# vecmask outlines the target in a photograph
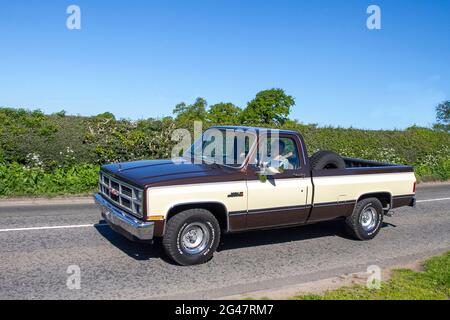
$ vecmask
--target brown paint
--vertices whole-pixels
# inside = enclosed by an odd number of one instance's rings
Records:
[[[246,228],[249,229],[262,228],[276,226],[280,226],[294,224],[301,224],[305,223],[310,211],[310,206],[305,206],[303,207],[284,208],[274,209],[265,209],[265,210],[249,212],[247,216],[247,221]]]
[[[230,214],[229,217],[229,226],[228,231],[231,232],[246,230],[246,220],[247,214],[245,213],[243,214]]]
[[[392,208],[398,208],[404,206],[410,206],[412,203],[415,196],[416,195],[405,195],[401,196],[394,196],[392,200]]]
[[[314,177],[341,176],[342,175],[357,175],[374,174],[391,173],[395,173],[414,172],[413,168],[409,166],[397,165],[391,165],[393,166],[377,167],[360,167],[341,169],[333,169],[312,171],[313,178]]]
[[[153,221],[155,222],[154,229],[154,236],[157,237],[162,237],[164,235],[165,221],[166,220],[156,220],[158,221]]]
[[[337,203],[317,204],[313,206],[310,217],[307,222],[317,222],[329,220],[341,217],[346,217],[352,214],[356,201],[345,201],[347,202]]]

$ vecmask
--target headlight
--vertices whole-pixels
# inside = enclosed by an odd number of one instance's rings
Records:
[[[144,191],[135,189],[134,191],[136,199],[136,200],[139,204],[138,206],[136,203],[136,211],[140,214],[142,215],[143,213],[144,202],[143,197],[143,192]]]

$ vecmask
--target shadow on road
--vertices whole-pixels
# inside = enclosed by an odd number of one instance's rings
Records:
[[[336,236],[354,241],[346,232],[343,226],[343,221],[328,221],[315,224],[294,227],[266,230],[252,231],[240,233],[223,235],[218,251],[232,250],[241,248],[252,247],[313,239],[330,236]],[[120,249],[129,256],[137,260],[148,260],[154,258],[161,259],[168,263],[173,264],[171,260],[167,258],[162,248],[160,239],[156,239],[154,244],[134,242],[129,240],[123,236],[114,231],[108,225],[100,225],[95,227],[99,233],[113,245]],[[391,227],[396,226],[383,222],[382,228]]]
[[[230,250],[248,247],[252,247],[298,241],[306,240],[330,236],[338,236],[343,238],[350,239],[344,230],[342,221],[330,221],[316,224],[292,227],[267,230],[262,230],[226,235],[222,238],[222,241],[218,251]]]
[[[222,239],[218,251],[230,250],[248,247],[252,247],[289,242],[306,240],[330,236],[338,236],[338,237],[350,240],[355,241],[346,231],[344,227],[344,221],[340,220],[335,220],[306,225],[286,228],[282,228],[267,230],[263,230],[241,233],[225,235]],[[383,222],[381,228],[395,227],[395,225]]]
[[[135,242],[129,240],[123,236],[113,230],[107,225],[101,222],[100,224],[95,226],[96,230],[107,240],[113,245],[121,250],[126,254],[131,257],[137,260],[148,260],[154,258],[162,259],[168,261],[164,255],[164,253],[157,240],[155,244]]]

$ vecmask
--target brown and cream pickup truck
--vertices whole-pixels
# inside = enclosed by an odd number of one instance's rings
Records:
[[[209,129],[185,151],[182,157],[170,160],[150,160],[104,165],[101,169],[99,179],[99,192],[94,196],[103,217],[111,228],[131,240],[152,242],[153,238],[162,238],[162,245],[168,256],[181,266],[203,263],[211,259],[218,246],[222,234],[262,229],[295,226],[330,220],[341,220],[350,234],[357,240],[369,240],[375,237],[380,230],[384,216],[389,214],[392,209],[404,206],[415,206],[415,192],[416,180],[412,167],[343,157],[329,151],[320,151],[309,157],[302,137],[298,132],[248,127],[218,126]]]

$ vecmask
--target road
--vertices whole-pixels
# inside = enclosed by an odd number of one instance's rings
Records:
[[[377,238],[368,242],[361,242],[348,239],[339,222],[328,222],[315,225],[225,236],[221,245],[213,260],[200,266],[182,267],[173,264],[165,258],[160,247],[133,243],[116,234],[99,221],[99,213],[95,206],[90,204],[22,206],[18,207],[0,206],[0,299],[211,299],[246,292],[266,289],[327,278],[345,273],[366,271],[367,266],[375,264],[383,267],[409,262],[450,249],[450,184],[423,185],[418,188],[418,204],[416,209],[406,208],[398,209],[393,217],[386,218],[384,226]],[[81,289],[69,289],[67,285],[68,267],[74,265],[80,267]]]

